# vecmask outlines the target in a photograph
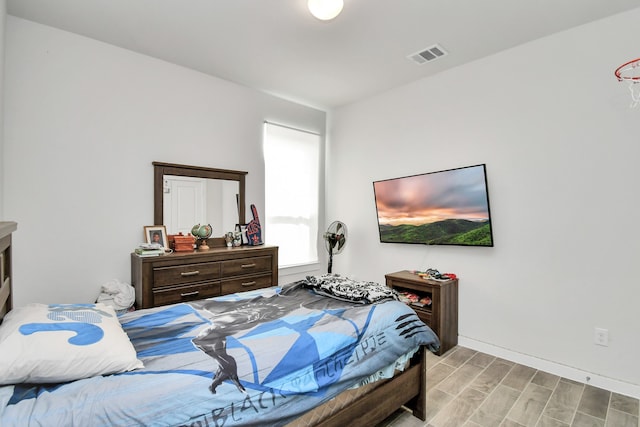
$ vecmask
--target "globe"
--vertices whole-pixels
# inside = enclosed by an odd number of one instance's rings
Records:
[[[199,239],[208,239],[212,234],[212,228],[210,224],[203,225],[197,224],[192,228],[191,233],[195,237]]]
[[[208,245],[206,239],[212,236],[212,228],[210,224],[202,225],[198,224],[191,228],[191,234],[198,239],[198,248],[201,250],[206,250],[210,249]]]

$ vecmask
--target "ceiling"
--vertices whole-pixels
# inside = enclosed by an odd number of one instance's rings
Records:
[[[342,14],[330,22],[320,21],[311,16],[306,7],[306,0],[7,0],[7,11],[11,15],[72,32],[212,75],[323,110],[341,106],[533,40],[640,6],[639,0],[346,0]],[[420,65],[406,58],[435,44],[441,46],[448,54],[433,61]]]

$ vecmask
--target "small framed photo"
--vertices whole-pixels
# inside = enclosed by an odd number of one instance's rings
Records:
[[[247,234],[247,225],[245,224],[236,224],[236,231],[240,232],[242,237],[242,245],[248,245],[249,243],[248,237]]]
[[[153,243],[157,243],[166,249],[169,249],[166,228],[164,225],[155,225],[153,226],[145,226],[144,229],[145,239],[146,237],[146,243],[152,244]]]

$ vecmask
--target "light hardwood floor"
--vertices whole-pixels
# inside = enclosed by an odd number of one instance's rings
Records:
[[[584,427],[639,427],[639,400],[563,378],[528,367],[459,346],[452,349],[440,358],[430,353],[427,366],[428,401],[427,420],[422,421],[412,416],[409,412],[400,410],[376,427]]]

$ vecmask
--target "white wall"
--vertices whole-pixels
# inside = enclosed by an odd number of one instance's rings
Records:
[[[630,98],[627,86],[615,80],[612,72],[619,65],[638,56],[640,9],[515,48],[332,112],[328,134],[328,220],[339,219],[347,223],[351,237],[343,253],[334,259],[334,270],[368,280],[384,281],[384,274],[398,270],[435,268],[460,275],[459,321],[461,343],[527,361],[584,381],[586,376],[626,394],[640,396],[640,340],[638,335],[640,294],[637,271],[640,242],[638,184],[640,180],[640,109],[629,110]],[[469,165],[487,163],[495,248],[472,248],[379,244],[372,181]],[[604,348],[593,344],[594,327],[607,328],[611,344]]]
[[[248,171],[246,186],[246,202],[264,211],[262,128],[264,119],[324,134],[325,113],[158,60],[79,36],[9,16],[7,20],[5,100],[5,217],[18,222],[19,231],[14,235],[14,266],[15,304],[20,305],[29,302],[84,302],[96,300],[101,285],[113,278],[130,282],[130,253],[143,239],[143,226],[153,224],[153,161],[159,161]]]

